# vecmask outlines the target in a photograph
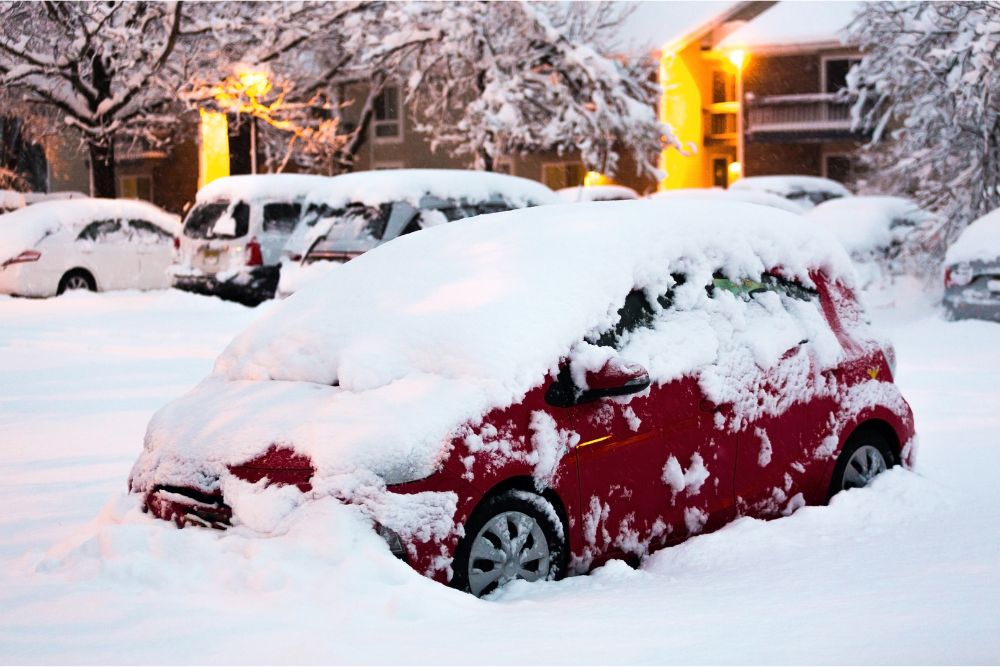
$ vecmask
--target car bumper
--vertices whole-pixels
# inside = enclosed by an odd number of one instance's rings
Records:
[[[961,291],[956,294],[947,294],[942,301],[950,318],[955,320],[968,319],[977,319],[1000,322],[1000,294],[976,290],[971,295]]]
[[[264,266],[245,270],[223,280],[213,275],[173,275],[172,286],[178,289],[195,293],[215,296],[249,305],[255,305],[274,297],[279,280],[280,270],[279,266]]]

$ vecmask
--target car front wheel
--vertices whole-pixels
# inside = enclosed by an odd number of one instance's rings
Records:
[[[531,581],[556,579],[562,576],[565,568],[565,539],[562,524],[550,502],[539,495],[523,491],[508,491],[489,499],[474,512],[465,526],[465,535],[458,545],[453,566],[453,585],[478,597],[485,595],[516,579]]]

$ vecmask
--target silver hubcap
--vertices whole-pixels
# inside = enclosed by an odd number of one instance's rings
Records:
[[[850,458],[845,469],[842,488],[845,489],[865,487],[873,478],[887,469],[886,462],[880,450],[872,445],[862,445]]]
[[[68,277],[66,284],[66,289],[70,290],[89,289],[89,285],[87,281],[84,277],[77,275]]]
[[[479,596],[492,587],[499,587],[514,579],[533,581],[550,578],[551,558],[547,540],[537,521],[529,515],[516,511],[508,511],[495,516],[479,531],[472,543],[469,561],[468,579],[472,594]]]

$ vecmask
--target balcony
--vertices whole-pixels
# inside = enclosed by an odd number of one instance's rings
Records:
[[[794,141],[860,138],[864,133],[852,131],[851,108],[854,100],[835,93],[822,93],[764,96],[758,96],[748,93],[746,97],[747,109],[747,120],[746,133],[748,141]]]

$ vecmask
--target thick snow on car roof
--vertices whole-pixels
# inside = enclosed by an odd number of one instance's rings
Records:
[[[833,194],[842,197],[851,196],[851,192],[843,185],[830,179],[819,177],[795,175],[778,175],[774,176],[753,176],[740,179],[729,186],[731,190],[760,190],[783,196],[787,196],[802,192],[820,192]]]
[[[996,209],[971,223],[948,249],[945,258],[945,264],[951,264],[981,260],[994,261],[1000,258],[1000,209]]]
[[[803,210],[801,206],[781,196],[762,190],[739,190],[714,188],[685,188],[664,190],[649,196],[653,199],[711,199],[725,201],[743,202],[768,206],[799,215]]]
[[[892,227],[894,222],[903,221],[912,226],[930,218],[930,214],[924,211],[914,202],[905,198],[888,196],[858,196],[829,200],[802,214],[811,223],[821,226],[839,239],[849,253],[862,252],[888,247],[893,239]]]
[[[222,200],[234,200],[239,199],[247,202],[274,199],[281,200],[291,200],[302,199],[331,180],[332,177],[306,174],[257,174],[230,176],[220,178],[202,187],[197,193],[196,200],[201,203]]]
[[[486,200],[495,195],[501,195],[519,206],[562,203],[561,199],[545,185],[532,180],[498,173],[466,170],[426,169],[390,169],[359,172],[340,175],[329,179],[309,196],[309,201],[337,208],[353,202],[374,206],[393,201],[406,201],[418,206],[422,197],[429,194],[450,199]]]
[[[35,245],[44,237],[68,226],[80,226],[102,218],[141,219],[154,223],[175,236],[180,230],[179,218],[145,201],[124,199],[75,198],[71,199],[45,201],[11,212],[0,217],[0,263]]]
[[[636,359],[647,364],[654,382],[664,382],[712,360],[734,335],[713,327],[692,304],[702,302],[716,269],[733,276],[757,276],[775,266],[809,284],[808,270],[826,268],[832,275],[853,275],[848,256],[832,238],[803,224],[798,216],[761,206],[727,202],[645,200],[547,206],[482,216],[475,225],[442,225],[392,241],[353,260],[274,307],[226,347],[211,376],[189,394],[158,412],[148,428],[145,451],[133,470],[134,489],[147,490],[155,484],[204,485],[225,475],[225,466],[246,461],[279,443],[310,456],[317,470],[314,486],[321,491],[340,475],[367,470],[392,483],[431,475],[456,429],[496,407],[510,405],[538,385],[584,337],[612,326],[628,292],[637,286],[662,293],[671,285],[673,271],[689,276],[677,294],[690,310],[667,336],[645,344],[655,355]],[[814,325],[805,333],[788,319],[785,340],[774,342],[753,334],[760,356],[775,357],[804,337],[835,340],[812,303]]]

